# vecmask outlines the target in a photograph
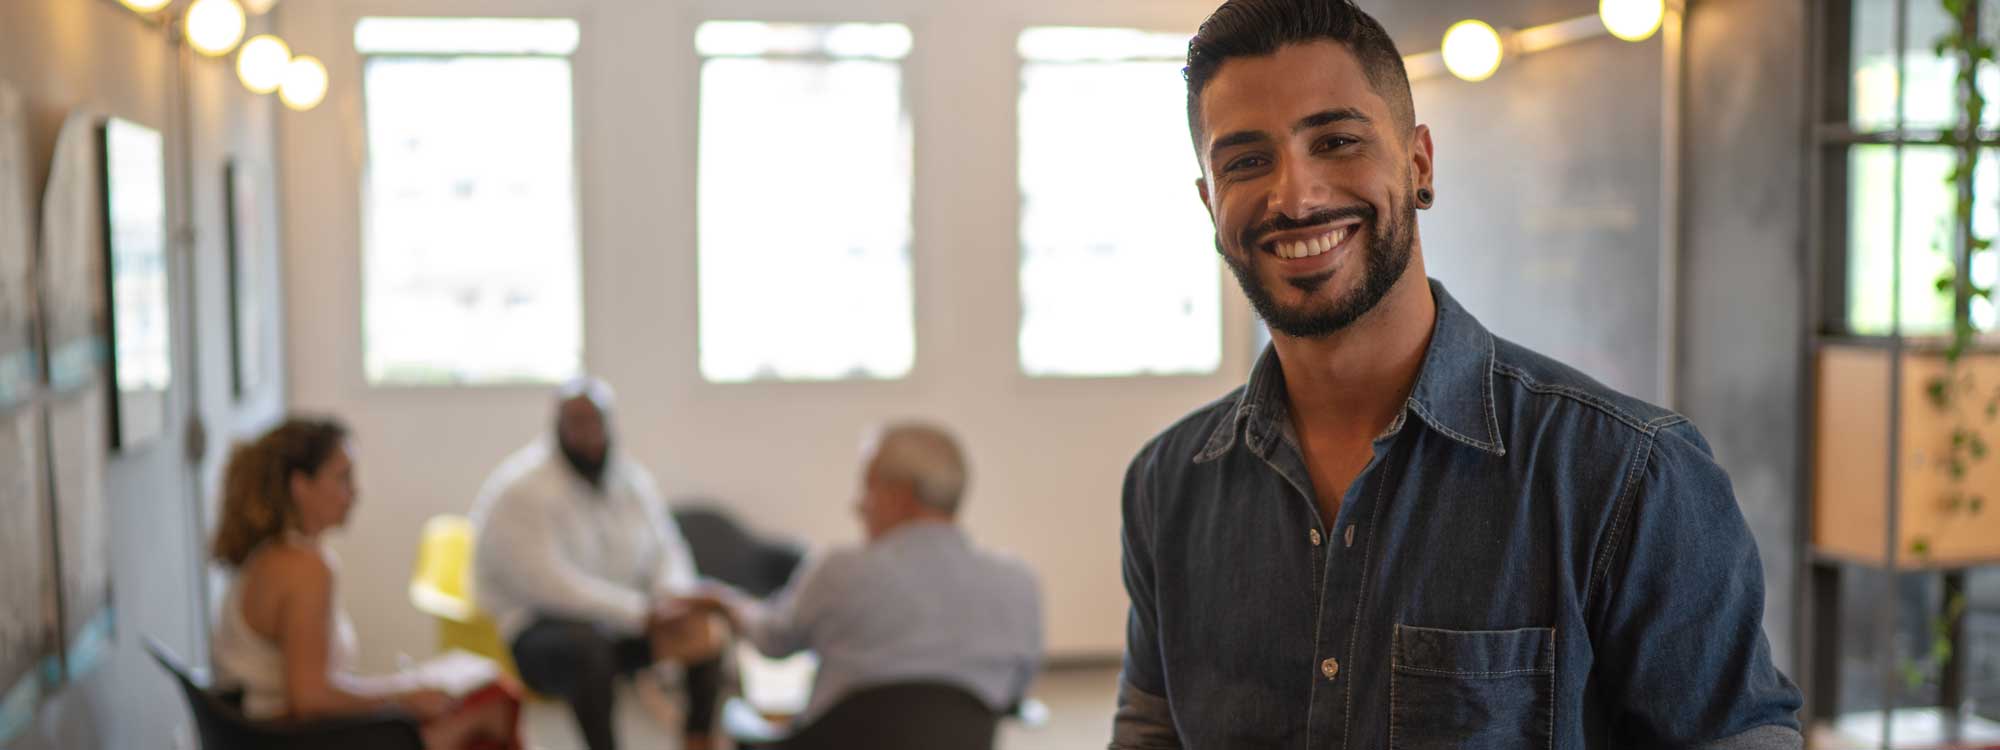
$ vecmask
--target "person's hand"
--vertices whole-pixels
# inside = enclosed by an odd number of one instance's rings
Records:
[[[709,614],[728,614],[730,607],[729,600],[715,593],[704,591],[699,591],[694,594],[678,598],[676,603],[680,609],[687,612]]]
[[[680,615],[661,620],[646,630],[646,636],[651,640],[654,660],[669,660],[673,662],[701,662],[721,652],[725,640],[724,629],[715,614],[694,608],[681,608]]]
[[[697,585],[692,595],[683,598],[689,605],[705,611],[723,615],[733,621],[737,619],[738,611],[747,603],[753,601],[753,597],[730,585],[713,579],[702,579]]]
[[[457,700],[447,693],[432,689],[423,689],[406,693],[399,698],[398,704],[420,722],[428,722],[444,716],[455,708]]]

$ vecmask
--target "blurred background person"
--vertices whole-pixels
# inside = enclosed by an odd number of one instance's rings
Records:
[[[723,612],[737,632],[767,657],[780,658],[809,649],[820,659],[808,707],[793,723],[802,726],[857,689],[899,682],[942,681],[964,687],[1001,714],[1019,704],[1041,666],[1043,641],[1039,584],[1032,570],[1016,559],[979,549],[956,523],[968,480],[967,464],[956,441],[943,428],[904,422],[883,428],[866,442],[856,508],[868,541],[863,546],[835,548],[809,563],[770,602],[762,602],[720,583],[705,584],[703,595],[685,600],[692,609]]]
[[[318,719],[391,710],[405,712],[418,721],[426,748],[514,748],[519,702],[497,685],[489,685],[460,700],[440,690],[425,687],[415,675],[365,676],[354,673],[360,649],[350,617],[336,605],[336,560],[321,542],[322,533],[344,526],[357,498],[354,463],[347,447],[347,428],[331,419],[291,418],[253,442],[236,448],[227,463],[221,514],[211,550],[215,560],[235,572],[213,635],[212,655],[219,685],[242,688],[244,713],[252,719]]]
[[[708,618],[669,616],[660,605],[693,591],[698,576],[689,549],[661,499],[650,472],[615,449],[610,417],[613,396],[606,383],[581,377],[558,389],[553,439],[540,437],[508,458],[487,481],[472,515],[477,530],[475,595],[482,609],[494,615],[527,687],[567,701],[590,750],[617,748],[614,727],[615,682],[665,663],[686,663],[687,709],[684,731],[687,750],[713,748],[711,733],[721,682],[718,644],[705,627]]]

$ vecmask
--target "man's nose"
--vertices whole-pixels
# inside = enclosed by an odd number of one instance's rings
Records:
[[[1313,171],[1304,159],[1287,159],[1279,164],[1270,204],[1271,211],[1291,219],[1305,219],[1328,205],[1331,191],[1324,181]]]

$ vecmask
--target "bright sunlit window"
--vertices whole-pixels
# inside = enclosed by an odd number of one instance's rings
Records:
[[[1021,34],[1018,47],[1024,62],[1019,113],[1022,254],[1020,274],[1022,309],[1019,349],[1022,370],[1033,376],[1109,376],[1210,373],[1218,369],[1221,355],[1220,272],[1209,222],[1194,187],[1198,172],[1187,126],[1182,68],[1187,36],[1101,28],[1033,28]]]
[[[571,54],[578,44],[578,24],[568,19],[454,19],[368,18],[356,26],[355,47],[363,54],[368,160],[365,184],[364,329],[366,377],[375,385],[431,385],[558,381],[579,371],[583,352],[573,132]]]
[[[1845,307],[1847,332],[1863,335],[1886,335],[1898,329],[1912,335],[1943,335],[1952,329],[1955,301],[1948,287],[1940,289],[1936,283],[1951,267],[1956,244],[1952,212],[1956,191],[1948,179],[1954,163],[1953,151],[1922,136],[1898,135],[1900,89],[1902,127],[1913,132],[1949,127],[1959,115],[1959,98],[1954,92],[1958,70],[1955,57],[1939,54],[1933,41],[1953,28],[1955,22],[1937,2],[1908,0],[1906,43],[1900,43],[1895,32],[1898,10],[1896,0],[1851,0],[1845,93],[1849,106],[1847,127],[1854,135],[1840,139],[1846,152],[1844,169],[1848,192]],[[1995,210],[1995,196],[2000,194],[2000,152],[1983,150],[1974,178],[1974,230],[1982,238],[2000,233],[2000,211]],[[1975,297],[1968,305],[1969,322],[1980,331],[2000,328],[1993,302]],[[1995,252],[1977,256],[1969,270],[1973,284],[1986,287],[2000,278]],[[1987,98],[2000,100],[2000,74],[1987,66],[1976,78]],[[2000,107],[1989,106],[1982,117],[1985,128],[2000,125]],[[1985,24],[1995,16],[1990,1],[1982,12]],[[1897,85],[1899,69],[1905,86]]]
[[[702,58],[699,125],[698,248],[700,370],[708,381],[894,379],[910,372],[915,351],[910,251],[912,158],[911,130],[903,96],[902,60],[911,48],[911,32],[897,24],[812,25],[717,21],[700,25],[695,43]]]

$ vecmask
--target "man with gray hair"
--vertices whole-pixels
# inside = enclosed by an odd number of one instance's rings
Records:
[[[977,549],[955,522],[967,485],[967,467],[956,441],[940,427],[917,423],[899,423],[882,428],[867,441],[856,508],[868,540],[864,546],[835,548],[807,564],[771,602],[760,602],[720,584],[708,584],[709,594],[684,600],[685,605],[722,612],[741,635],[766,655],[777,659],[805,650],[815,651],[820,661],[809,706],[795,721],[808,722],[850,693],[869,686],[916,681],[941,681],[967,688],[1000,714],[1021,701],[1043,657],[1039,585],[1033,573],[1017,560]]]

